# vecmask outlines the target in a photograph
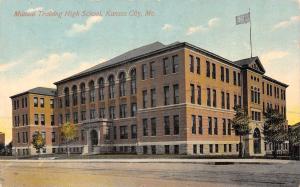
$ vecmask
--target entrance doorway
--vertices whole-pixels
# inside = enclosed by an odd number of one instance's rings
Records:
[[[261,136],[260,131],[257,127],[254,131],[253,136],[254,153],[255,154],[260,154],[261,152]]]

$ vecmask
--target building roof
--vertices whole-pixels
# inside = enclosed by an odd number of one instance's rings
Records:
[[[15,98],[15,97],[30,93],[34,94],[45,95],[50,96],[54,96],[56,91],[56,89],[52,88],[41,87],[37,87],[35,88],[34,88],[24,92],[11,96],[9,97],[11,98]]]
[[[90,68],[54,83],[56,85],[69,81],[98,72],[105,69],[129,62],[133,62],[154,55],[160,54],[167,51],[172,50],[183,47],[187,47],[188,48],[196,51],[223,62],[235,67],[240,68],[246,67],[254,70],[264,74],[265,70],[262,64],[257,56],[256,57],[248,58],[236,61],[231,61],[204,49],[198,47],[186,42],[177,42],[179,41],[166,45],[159,42],[155,42],[129,51],[122,54],[107,61],[94,66]],[[272,81],[285,87],[289,86],[285,84],[264,75],[267,80]],[[248,66],[253,62],[255,62],[259,68],[259,71]]]

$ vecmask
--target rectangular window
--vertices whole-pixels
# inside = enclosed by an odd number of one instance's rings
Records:
[[[208,117],[208,134],[211,135],[212,135],[212,118],[210,117]]]
[[[113,128],[113,136],[116,141],[117,138],[117,127],[115,125]]]
[[[59,114],[59,123],[60,125],[63,124],[63,115],[61,114]]]
[[[237,85],[237,75],[235,71],[233,71],[233,77],[234,85]]]
[[[74,112],[73,115],[73,123],[76,124],[78,123],[78,112]]]
[[[70,121],[70,114],[68,113],[66,114],[65,115],[66,123],[69,123]]]
[[[131,117],[135,117],[137,112],[137,104],[136,103],[132,103],[131,106]]]
[[[143,136],[148,136],[148,128],[147,119],[143,119]]]
[[[198,94],[197,103],[199,105],[201,105],[202,102],[201,97],[201,87],[199,86],[197,86],[197,90]]]
[[[146,64],[142,64],[142,80],[145,80],[147,75],[147,65]]]
[[[166,135],[170,135],[170,125],[169,116],[165,116],[164,119],[164,134]]]
[[[103,119],[104,117],[105,119],[105,108],[101,107],[103,108],[99,108],[99,118]]]
[[[90,112],[90,119],[95,119],[96,117],[96,110],[95,109],[91,109]]]
[[[147,90],[145,90],[142,92],[143,102],[143,108],[147,108]]]
[[[232,120],[228,119],[228,135],[231,135],[231,131],[232,129],[231,125],[231,121]]]
[[[193,144],[193,154],[197,154],[197,145],[195,144]]]
[[[233,145],[229,144],[229,152],[232,152],[232,146]]]
[[[39,115],[38,114],[34,114],[34,117],[35,125],[38,125],[39,123]]]
[[[217,135],[218,135],[218,121],[216,117],[214,119],[214,134]]]
[[[226,82],[229,83],[230,75],[229,74],[229,70],[230,69],[226,68]]]
[[[151,90],[151,107],[156,107],[156,89],[154,88],[152,89]]]
[[[45,114],[41,114],[41,125],[45,125]]]
[[[174,104],[179,104],[179,86],[180,85],[176,84],[174,85],[173,86],[173,98]]]
[[[206,76],[209,77],[210,77],[210,62],[208,61],[206,61]]]
[[[192,115],[192,134],[196,134],[196,116],[194,115]]]
[[[56,142],[56,133],[54,132],[52,132],[52,143]]]
[[[194,84],[190,84],[191,96],[191,103],[194,104],[195,102],[195,91]]]
[[[225,82],[224,81],[225,79],[224,78],[224,67],[221,66],[221,81]]]
[[[237,99],[237,95],[234,95],[234,106],[237,106],[238,105],[237,101],[238,103]]]
[[[54,99],[50,99],[50,106],[53,110],[54,106]],[[28,100],[26,99],[25,97],[26,101]]]
[[[238,75],[238,86],[241,86],[241,76],[239,72]]]
[[[194,70],[194,58],[191,54],[189,57],[190,57],[190,65],[189,63],[190,67],[190,72],[192,72],[193,74]]]
[[[217,98],[216,91],[214,88],[213,93],[213,107],[217,107]]]
[[[209,144],[209,149],[210,153],[213,153],[213,144]]]
[[[120,126],[120,139],[128,139],[128,133],[127,126]]]
[[[222,102],[221,100],[222,109],[225,109],[225,94],[222,90],[221,95],[221,96]]]
[[[126,111],[127,105],[125,104],[121,104],[120,107],[120,112],[119,110],[120,114],[120,118],[126,118]]]
[[[179,133],[179,115],[175,115],[173,116],[174,130],[174,135],[178,135]]]
[[[223,135],[226,135],[226,119],[223,118],[222,120],[223,124]]]
[[[172,71],[173,73],[177,73],[179,69],[179,64],[178,55],[174,55],[176,56],[172,56]]]
[[[150,78],[154,78],[155,76],[155,71],[154,62],[150,62]]]
[[[81,111],[81,121],[85,121],[86,119],[86,111]]]
[[[204,153],[203,148],[203,144],[200,144],[199,146],[199,150],[200,154],[203,154]]]
[[[115,119],[115,106],[110,106],[109,109],[109,118],[111,119]]]
[[[212,64],[212,78],[215,79],[216,79],[216,66],[213,62]]]
[[[227,150],[227,144],[224,144],[224,151],[226,154]]]
[[[196,57],[197,69],[197,74],[201,74],[201,69],[200,58],[198,57]]]
[[[202,120],[202,116],[198,116],[198,132],[199,134],[203,134],[203,127]]]
[[[169,99],[170,101],[169,90],[169,86],[164,86],[164,105],[169,105],[170,104]]]
[[[169,59],[168,58],[164,58],[163,61],[163,74],[165,75],[169,74]]]
[[[38,107],[38,98],[36,97],[34,97],[34,107]]]
[[[211,106],[211,92],[210,88],[207,88],[207,106]]]
[[[215,144],[215,152],[218,153],[219,152],[219,148],[218,150],[219,147],[218,144]]]
[[[151,136],[156,136],[156,118],[151,118]]]
[[[131,125],[131,137],[132,139],[136,139],[137,137],[137,129],[136,125]]]
[[[227,105],[227,109],[230,110],[230,94],[228,93],[226,93],[226,97],[227,103],[226,101]]]
[[[165,150],[165,154],[169,154],[170,153],[170,149],[169,145],[166,145],[164,146]]]

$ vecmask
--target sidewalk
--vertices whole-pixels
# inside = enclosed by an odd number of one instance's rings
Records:
[[[10,162],[31,163],[186,163],[203,164],[220,165],[241,164],[285,164],[298,162],[299,161],[287,160],[282,160],[260,159],[63,159],[59,159],[55,160],[54,158],[48,158],[50,159],[36,160],[0,160],[0,164],[2,162]]]

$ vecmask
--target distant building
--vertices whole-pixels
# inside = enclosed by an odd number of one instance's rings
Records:
[[[44,131],[47,142],[46,154],[52,148],[52,153],[61,153],[66,151],[66,147],[57,129],[66,122],[74,123],[78,128],[78,137],[71,147],[71,153],[115,153],[160,154],[222,155],[238,155],[238,148],[239,139],[232,128],[231,121],[235,113],[233,109],[234,105],[240,105],[248,110],[250,120],[251,133],[246,139],[246,154],[258,156],[265,154],[266,148],[262,135],[263,113],[268,108],[277,109],[285,118],[286,114],[286,91],[287,85],[265,75],[265,70],[258,56],[237,61],[231,61],[215,54],[185,42],[178,42],[168,45],[156,42],[127,52],[110,60],[67,78],[54,83],[57,87],[56,95],[52,94],[49,99],[55,97],[55,108],[46,113],[46,109],[42,109],[39,104],[35,107],[32,100],[29,106],[32,119],[28,124],[35,130],[28,129],[31,133],[37,130]],[[26,130],[20,127],[19,118],[15,119],[14,139],[21,141]],[[13,117],[22,116],[23,109],[13,109]],[[13,105],[23,97],[19,94],[12,97]],[[52,127],[47,121],[53,113],[55,120]],[[19,142],[16,147],[24,145],[22,149],[26,149],[29,144]],[[46,122],[41,123],[41,114],[45,114]],[[30,97],[44,98],[43,93]]]
[[[5,133],[1,132],[0,133],[0,144],[6,145],[5,144]]]
[[[12,132],[13,136],[12,138],[13,146],[12,148],[13,154],[23,155],[36,154],[36,150],[32,147],[32,139],[33,135],[39,131],[46,140],[46,147],[42,151],[42,153],[51,153],[52,147],[52,140],[51,135],[58,128],[54,126],[54,101],[55,89],[45,88],[41,87],[37,87],[16,95],[10,97],[12,101],[12,107],[13,125]]]

